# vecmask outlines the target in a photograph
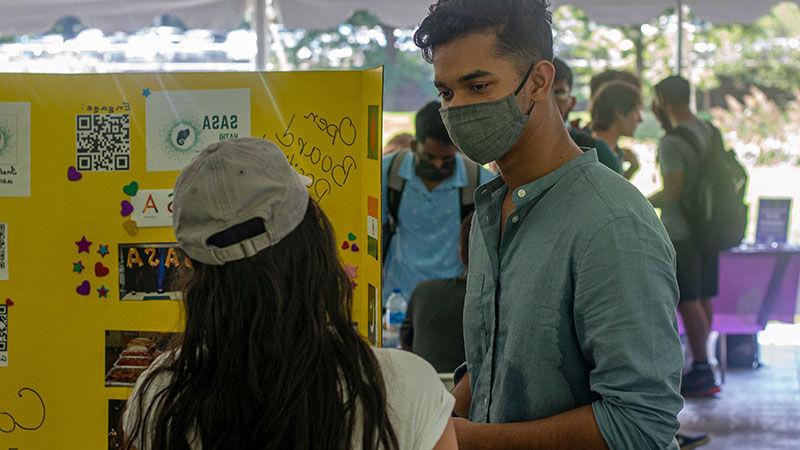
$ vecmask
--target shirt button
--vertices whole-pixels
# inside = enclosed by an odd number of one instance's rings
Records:
[[[518,223],[519,219],[519,217],[515,215],[516,216],[513,216],[511,220],[513,221],[511,222],[515,224]]]
[[[523,198],[527,195],[526,191],[522,189],[519,189],[517,193],[518,197]]]

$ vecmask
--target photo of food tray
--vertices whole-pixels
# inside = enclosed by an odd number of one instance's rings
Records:
[[[125,331],[107,330],[105,336],[105,349],[106,353],[105,374],[105,386],[110,387],[122,386],[127,387],[132,387],[144,371],[148,369],[155,359],[166,351],[176,334],[171,333],[136,331]]]

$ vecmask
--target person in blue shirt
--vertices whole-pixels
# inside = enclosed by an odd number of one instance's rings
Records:
[[[408,300],[419,282],[433,279],[448,279],[460,276],[465,269],[458,255],[459,231],[462,219],[474,209],[474,191],[477,186],[494,178],[492,173],[463,156],[449,136],[439,113],[440,102],[430,102],[418,112],[415,119],[416,137],[409,148],[383,158],[382,183],[382,219],[384,231],[383,303],[394,289],[399,289]]]

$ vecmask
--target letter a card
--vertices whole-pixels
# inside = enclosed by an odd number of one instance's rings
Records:
[[[147,152],[147,171],[180,171],[191,161],[193,157],[209,144],[224,140],[250,136],[251,128],[250,105],[250,89],[220,89],[212,90],[157,91],[148,94],[146,102]]]

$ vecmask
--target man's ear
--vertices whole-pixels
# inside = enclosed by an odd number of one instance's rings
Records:
[[[576,97],[575,96],[571,96],[570,98],[570,102],[569,111],[571,111],[575,108],[577,101]]]
[[[555,76],[555,66],[549,61],[544,60],[537,62],[530,76],[530,82],[528,84],[530,91],[530,98],[536,102],[541,102],[545,100],[550,96]]]

